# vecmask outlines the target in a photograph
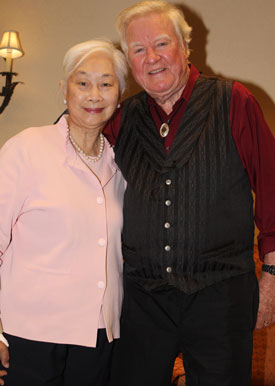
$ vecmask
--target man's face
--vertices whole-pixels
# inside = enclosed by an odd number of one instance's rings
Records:
[[[165,100],[171,97],[185,86],[188,76],[188,64],[186,50],[179,42],[172,23],[165,14],[152,13],[146,16],[142,16],[134,19],[129,23],[126,33],[126,39],[128,47],[128,56],[133,75],[138,83],[150,95],[155,99]]]

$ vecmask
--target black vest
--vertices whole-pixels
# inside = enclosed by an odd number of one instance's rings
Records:
[[[247,173],[244,169],[233,140],[230,127],[229,114],[232,83],[221,79],[205,77],[201,75],[195,85],[169,153],[165,154],[163,144],[149,112],[147,101],[147,94],[143,92],[125,101],[123,105],[121,128],[115,149],[116,161],[128,183],[124,201],[123,251],[125,262],[125,274],[140,283],[147,289],[152,289],[162,285],[172,285],[187,293],[192,293],[218,281],[254,270],[253,253],[254,230],[252,194]]]

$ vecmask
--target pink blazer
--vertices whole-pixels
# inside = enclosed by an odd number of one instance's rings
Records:
[[[125,182],[114,161],[113,150],[105,139],[104,160],[106,166],[101,183],[77,155],[68,138],[67,118],[63,117],[56,125],[26,129],[8,141],[0,151],[0,254],[2,262],[1,269],[1,317],[4,331],[10,334],[28,339],[50,342],[72,344],[95,347],[101,305],[109,341],[119,337],[119,320],[123,295],[121,241],[123,195],[125,188]]]

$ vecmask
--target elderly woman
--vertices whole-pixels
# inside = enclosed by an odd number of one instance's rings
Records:
[[[125,183],[114,161],[113,150],[101,133],[104,127],[118,106],[119,99],[124,89],[127,67],[123,54],[108,41],[92,40],[74,46],[66,54],[64,60],[64,78],[61,85],[69,114],[64,116],[54,125],[26,129],[8,141],[0,151],[0,178],[1,182],[0,201],[1,216],[0,227],[1,278],[1,318],[5,337],[9,344],[10,363],[5,380],[6,385],[51,386],[99,386],[107,383],[113,339],[119,338],[119,320],[123,293],[122,286],[122,263],[121,248],[122,206]],[[0,343],[0,358],[4,367],[8,367],[8,353],[2,339]]]

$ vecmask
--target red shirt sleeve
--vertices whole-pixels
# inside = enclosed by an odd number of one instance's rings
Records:
[[[255,194],[255,222],[260,232],[258,238],[258,244],[261,260],[267,252],[275,251],[275,140],[267,124],[264,119],[262,111],[253,95],[242,85],[238,82],[234,82],[232,92],[230,110],[230,119],[232,134],[233,138],[244,167],[248,174],[251,186]]]

